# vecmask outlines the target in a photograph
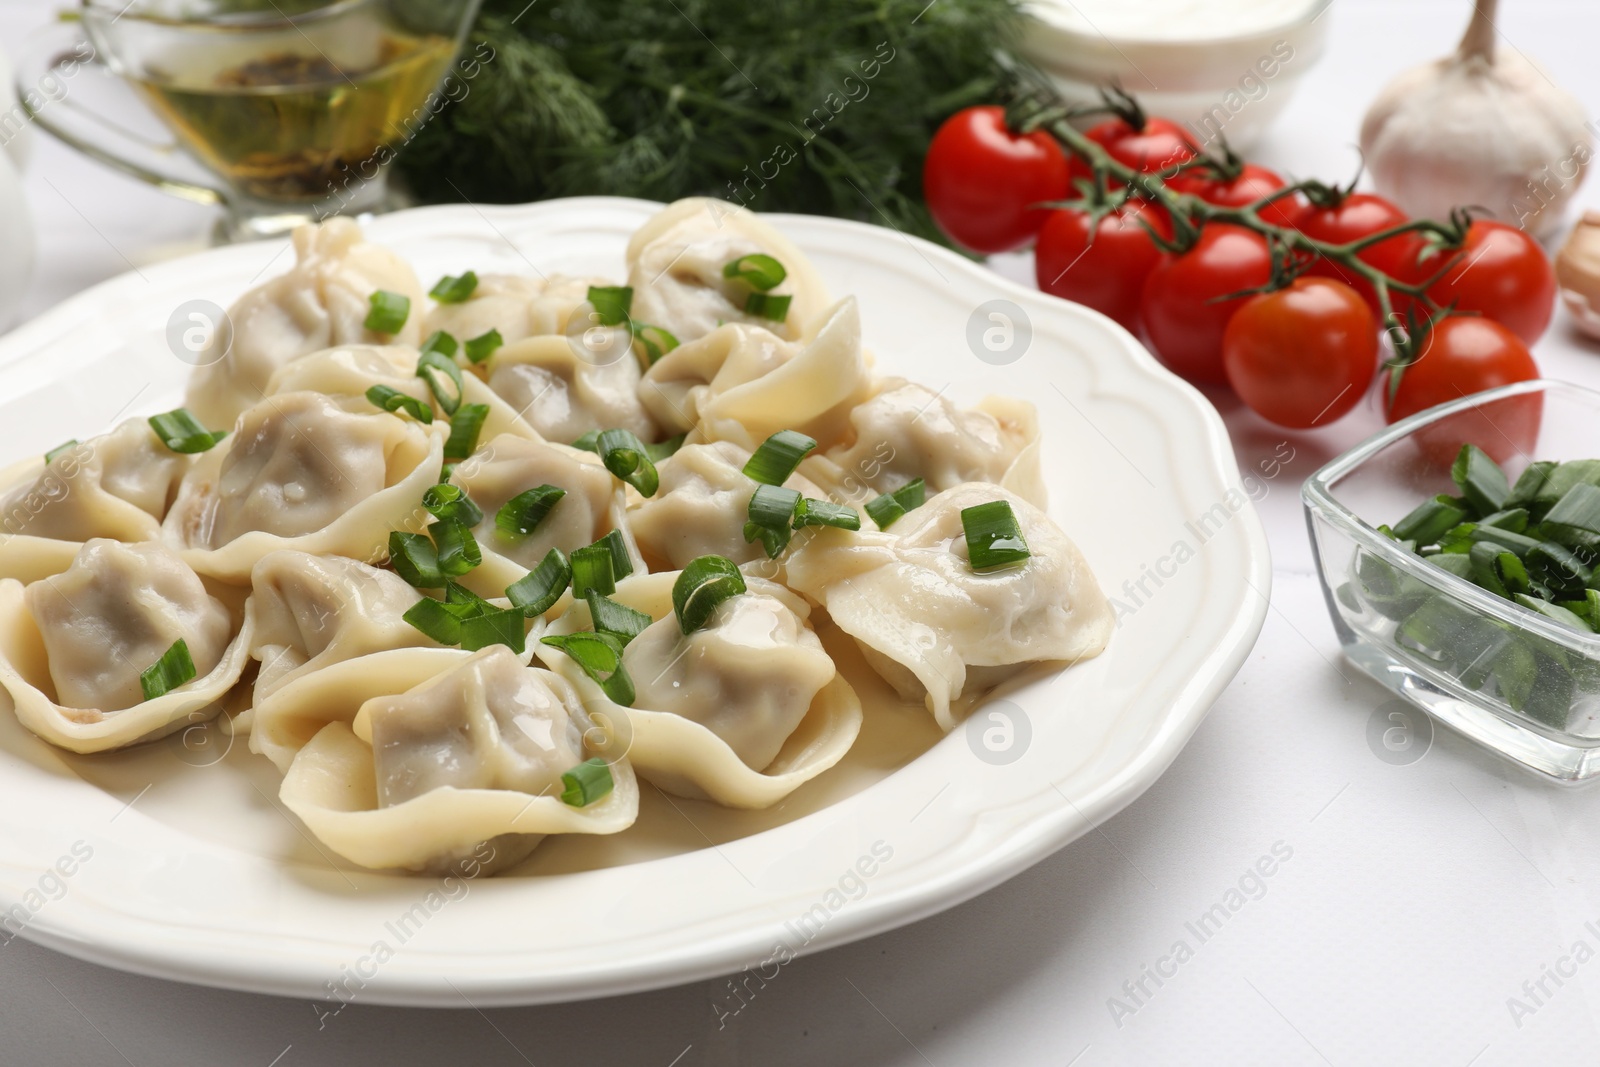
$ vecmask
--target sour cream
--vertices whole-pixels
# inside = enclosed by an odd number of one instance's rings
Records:
[[[1084,34],[1133,41],[1198,41],[1250,36],[1299,23],[1327,4],[1327,0],[1034,0],[1029,10],[1037,18],[1059,28]]]

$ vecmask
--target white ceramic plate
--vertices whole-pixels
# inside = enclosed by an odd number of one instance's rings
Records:
[[[369,873],[330,861],[276,802],[277,774],[243,745],[190,753],[176,739],[109,756],[78,758],[50,749],[0,713],[0,908],[0,941],[15,933],[84,959],[157,976],[262,992],[394,1004],[526,1004],[623,993],[757,967],[896,927],[952,906],[1011,877],[1105,820],[1151,785],[1178,753],[1250,650],[1265,615],[1270,569],[1262,527],[1245,497],[1222,421],[1198,393],[1163,370],[1126,332],[1094,312],[1021,288],[951,253],[870,225],[779,215],[772,220],[809,253],[836,294],[856,293],[880,371],[911,376],[966,404],[991,391],[1027,397],[1041,410],[1052,515],[1082,547],[1102,585],[1128,609],[1106,653],[1075,668],[1026,681],[943,739],[925,715],[868,686],[869,723],[848,760],[770,812],[733,812],[649,792],[636,828],[614,838],[551,838],[513,874],[466,883]],[[164,341],[173,310],[198,297],[226,306],[244,289],[292,262],[283,242],[218,249],[97,285],[0,341],[0,462],[99,432],[123,412],[151,413],[177,406],[188,369]],[[370,235],[411,259],[424,283],[460,270],[620,274],[625,239],[655,208],[643,202],[595,197],[517,207],[446,206],[403,212],[371,223]],[[979,308],[998,299],[1013,325],[1009,349],[979,360],[967,338],[1006,347],[1005,324]]]

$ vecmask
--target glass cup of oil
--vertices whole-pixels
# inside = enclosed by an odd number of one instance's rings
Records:
[[[459,99],[493,53],[458,55],[481,0],[83,0],[74,20],[48,30],[30,51],[35,61],[17,77],[25,109],[40,126],[95,159],[182,197],[224,207],[213,237],[220,242],[269,236],[336,214],[379,212],[400,205],[387,183],[387,164],[448,99]]]

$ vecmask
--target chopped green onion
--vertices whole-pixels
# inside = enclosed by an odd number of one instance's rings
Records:
[[[596,429],[588,431],[572,442],[570,447],[598,454],[600,430]]]
[[[1502,510],[1511,491],[1505,474],[1495,461],[1475,445],[1465,444],[1452,465],[1451,476],[1463,495],[1480,515]]]
[[[1537,461],[1530,464],[1517,479],[1503,505],[1507,508],[1519,507],[1531,510],[1541,496],[1547,482],[1560,464],[1553,461]]]
[[[563,791],[561,795],[562,802],[573,807],[584,807],[596,802],[612,792],[614,785],[609,766],[604,759],[597,757],[586,760],[562,775]]]
[[[474,651],[497,644],[505,645],[520,655],[526,648],[526,630],[524,613],[519,609],[514,607],[509,609],[490,609],[463,619],[460,624],[459,643],[464,650]]]
[[[598,542],[573,550],[570,560],[574,598],[582,599],[593,589],[607,596],[615,591],[615,579],[612,553],[608,545]]]
[[[745,313],[782,323],[786,318],[792,298],[788,295],[778,296],[753,290],[747,297],[744,309]]]
[[[421,423],[431,424],[433,420],[433,413],[430,406],[416,398],[384,385],[373,385],[366,392],[366,398],[376,406],[387,412],[396,413],[403,410]]]
[[[369,298],[369,311],[364,321],[365,328],[373,332],[391,335],[398,333],[405,325],[410,309],[410,299],[405,295],[381,289],[372,293]]]
[[[653,463],[658,463],[676,453],[683,446],[687,434],[679,434],[662,442],[645,445],[646,452]]]
[[[581,631],[572,634],[547,636],[541,639],[542,643],[558,649],[574,660],[614,703],[630,707],[635,697],[634,687],[622,663],[622,643],[612,634]]]
[[[478,278],[474,271],[469,270],[458,276],[442,276],[428,294],[441,304],[455,304],[464,302],[471,297],[478,285]]]
[[[620,530],[613,529],[593,543],[605,546],[611,554],[612,562],[612,572],[614,579],[619,581],[633,573],[633,564],[628,552],[627,545]]]
[[[450,339],[451,352],[435,349],[424,349],[420,354],[415,374],[426,382],[440,407],[448,415],[455,415],[461,404],[464,387],[461,369],[453,358],[454,340]],[[443,383],[446,379],[453,385],[453,389],[446,389]]]
[[[587,300],[594,308],[601,326],[618,326],[628,319],[634,290],[630,287],[590,287],[587,292]]]
[[[51,463],[59,456],[66,452],[71,450],[79,445],[78,439],[70,439],[45,453],[44,457],[44,461],[47,465]]]
[[[545,484],[518,494],[505,503],[496,513],[496,529],[508,538],[520,538],[532,533],[566,494],[566,490]]]
[[[438,550],[438,566],[440,573],[446,577],[458,577],[467,573],[482,563],[481,550],[470,528],[457,522],[441,521],[432,524],[428,529]]]
[[[652,365],[678,346],[680,342],[672,333],[660,327],[633,323],[632,332],[635,343],[643,349],[648,364]]]
[[[438,588],[444,584],[445,579],[440,569],[437,549],[430,538],[422,534],[394,531],[389,534],[389,554],[391,564],[398,575],[414,588]]]
[[[148,422],[154,432],[170,451],[183,454],[205,453],[228,435],[228,431],[207,431],[186,408],[179,408],[170,412],[150,417]]]
[[[186,642],[180,639],[173,643],[155,664],[144,670],[139,677],[145,701],[154,700],[192,680],[197,676],[197,671]]]
[[[799,502],[794,519],[794,527],[798,529],[808,526],[824,526],[855,531],[862,527],[859,513],[850,507],[812,498],[804,498]]]
[[[447,357],[454,357],[459,347],[456,338],[447,332],[441,330],[435,332],[428,337],[420,347],[419,353],[437,352]]]
[[[961,515],[971,565],[974,571],[984,571],[1026,561],[1031,555],[1009,501],[997,500],[963,509]]]
[[[452,417],[450,433],[444,447],[444,456],[449,459],[466,459],[475,451],[482,426],[489,413],[488,404],[471,403],[460,405]]]
[[[1543,523],[1544,530],[1551,539],[1572,547],[1593,550],[1600,541],[1600,489],[1585,483],[1579,483],[1567,491],[1546,514]]]
[[[403,620],[440,645],[453,646],[460,642],[462,619],[444,604],[429,597],[424,597],[402,614]]]
[[[1473,527],[1466,535],[1471,544],[1487,542],[1497,544],[1523,557],[1542,543],[1538,540],[1506,529],[1478,524],[1468,524]]]
[[[880,530],[886,530],[896,521],[925,502],[925,481],[920,477],[891,492],[883,494],[866,504],[865,509]]]
[[[1554,542],[1543,542],[1527,552],[1525,558],[1529,573],[1549,588],[1578,595],[1593,579],[1593,571],[1576,553]]]
[[[793,430],[783,430],[767,438],[752,455],[743,468],[744,475],[757,482],[779,487],[792,475],[805,455],[817,446],[817,440]]]
[[[464,586],[452,581],[445,581],[445,604],[451,607],[460,618],[471,618],[491,610],[495,610],[491,602]]]
[[[614,635],[624,646],[653,622],[650,615],[618,602],[592,589],[585,595],[595,631]]]
[[[770,255],[756,253],[743,256],[728,263],[723,268],[723,276],[729,279],[742,279],[754,289],[764,292],[771,290],[783,282],[787,275],[786,270],[779,261]]]
[[[422,506],[437,519],[459,523],[468,527],[476,526],[484,518],[481,510],[460,487],[447,483],[440,483],[427,489],[422,498]]]
[[[1421,545],[1434,544],[1447,532],[1468,519],[1467,511],[1453,503],[1452,498],[1442,494],[1424,502],[1394,525],[1391,535],[1398,540],[1412,540]]]
[[[439,480],[440,484],[449,482],[458,464],[447,462],[442,464]]]
[[[1515,594],[1514,599],[1518,604],[1579,632],[1592,632],[1593,628],[1586,618],[1562,606],[1526,594]]]
[[[1526,509],[1519,507],[1505,509],[1489,514],[1478,520],[1477,525],[1494,527],[1507,530],[1514,533],[1525,533],[1530,523],[1530,515]]]
[[[486,332],[466,341],[464,350],[467,359],[474,364],[480,363],[486,360],[500,347],[504,344],[503,338],[497,329],[492,328]]]
[[[746,542],[753,542],[759,537],[769,558],[777,558],[787,546],[791,538],[795,513],[801,499],[800,493],[796,490],[769,484],[757,485],[747,508],[748,521],[743,531]]]
[[[675,612],[682,633],[688,635],[705,626],[718,606],[727,599],[746,591],[747,586],[743,575],[732,561],[720,556],[706,555],[694,559],[679,575],[675,581],[672,594]]]
[[[608,429],[599,434],[596,448],[606,468],[618,478],[631,485],[646,497],[653,496],[659,487],[659,476],[645,446],[633,433],[625,429]]]
[[[537,567],[506,589],[507,598],[527,617],[538,616],[549,610],[560,598],[572,580],[572,569],[565,555],[558,549],[552,547]]]
[[[892,495],[897,502],[908,512],[922,506],[925,502],[926,492],[924,479],[919,477],[893,491]]]

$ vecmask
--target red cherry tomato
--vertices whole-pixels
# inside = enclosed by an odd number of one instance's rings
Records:
[[[1269,169],[1248,163],[1243,165],[1238,176],[1230,180],[1215,176],[1187,173],[1174,178],[1169,184],[1178,191],[1192,194],[1212,204],[1227,207],[1245,207],[1283,187],[1284,183],[1281,177]],[[1275,224],[1284,224],[1272,219]]]
[[[1294,221],[1295,227],[1310,238],[1330,244],[1346,244],[1406,222],[1410,219],[1399,207],[1379,196],[1367,193],[1350,193],[1336,205],[1327,207],[1307,206]],[[1421,248],[1416,234],[1403,234],[1362,250],[1358,258],[1385,271],[1397,261]],[[1375,315],[1380,314],[1377,296],[1371,285],[1357,274],[1329,260],[1319,258],[1307,271],[1309,275],[1333,278],[1351,286],[1361,295]]]
[[[1183,127],[1167,119],[1153,117],[1146,119],[1143,129],[1136,130],[1122,118],[1115,118],[1104,121],[1085,131],[1085,136],[1103,146],[1114,159],[1143,173],[1154,173],[1192,159],[1197,153],[1194,143]],[[1091,170],[1080,160],[1075,160],[1075,175],[1088,176]]]
[[[1166,212],[1139,199],[1130,199],[1115,211],[1107,214],[1091,229],[1089,212],[1077,210],[1055,210],[1040,233],[1035,253],[1036,275],[1039,289],[1103,312],[1131,331],[1136,331],[1143,283],[1162,254],[1141,222],[1148,223],[1162,238],[1171,239],[1172,229]]]
[[[1385,409],[1390,424],[1430,407],[1504,385],[1538,378],[1538,367],[1524,343],[1504,325],[1480,316],[1453,316],[1435,324],[1421,344],[1421,357],[1403,370],[1400,383]],[[1536,394],[1510,398],[1469,410],[1426,428],[1415,438],[1423,453],[1440,466],[1450,464],[1464,443],[1473,443],[1501,463],[1535,451],[1542,414],[1542,397]]]
[[[1287,288],[1252,297],[1231,316],[1223,338],[1223,360],[1229,384],[1251,409],[1277,425],[1300,429],[1325,425],[1343,416],[1361,400],[1376,371],[1378,347],[1375,321],[1364,301],[1348,286],[1324,277],[1299,277]]]
[[[934,136],[924,163],[924,196],[934,220],[953,241],[973,251],[989,255],[1026,245],[1042,226],[1048,213],[1031,205],[1065,197],[1068,190],[1068,162],[1057,141],[1043,130],[1019,136],[1006,126],[1003,109],[996,106],[966,108],[947,119]]]
[[[1477,312],[1506,326],[1524,342],[1531,345],[1545,332],[1552,316],[1558,289],[1552,265],[1540,245],[1526,233],[1500,221],[1473,220],[1455,265],[1429,291],[1429,295],[1441,308],[1454,304],[1457,310]],[[1420,261],[1424,278],[1444,268],[1451,251],[1443,250]]]
[[[1257,233],[1229,224],[1206,225],[1194,247],[1180,255],[1164,255],[1150,273],[1141,298],[1141,319],[1149,345],[1168,367],[1191,382],[1225,383],[1226,377],[1222,359],[1222,340],[1229,318],[1245,301],[1246,297],[1212,302],[1218,297],[1267,284],[1271,277],[1271,259],[1265,240]]]

